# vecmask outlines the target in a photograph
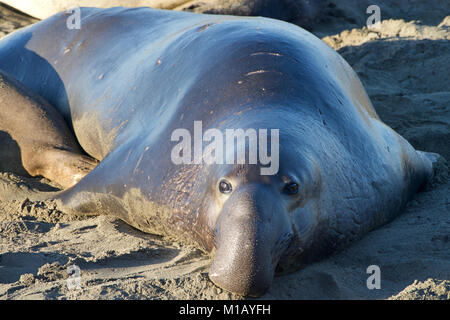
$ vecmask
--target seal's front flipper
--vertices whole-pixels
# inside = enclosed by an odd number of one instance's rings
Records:
[[[425,158],[430,162],[432,167],[431,172],[428,179],[426,183],[421,190],[427,190],[435,187],[436,185],[446,183],[449,178],[449,169],[448,164],[445,158],[437,153],[433,153],[421,151],[415,151],[420,155]]]
[[[54,200],[61,211],[76,216],[85,216],[108,215],[121,217],[122,216],[128,216],[121,200],[120,199],[111,194],[81,190],[75,186],[75,187],[53,195],[49,199]]]
[[[17,144],[20,150],[20,158],[13,160],[21,162],[24,169],[32,176],[43,176],[59,184],[65,188],[71,187],[76,183],[97,165],[98,161],[85,155],[65,121],[55,108],[44,99],[27,88],[10,76],[0,71],[0,131],[6,132]]]
[[[100,162],[98,166],[72,187],[59,193],[52,198],[56,200],[59,207],[65,212],[76,215],[100,215],[102,214],[120,216],[127,215],[124,209],[122,198],[127,186],[130,184],[130,172],[126,170],[126,166],[121,167],[124,162],[124,155],[128,150],[119,149],[109,154]]]

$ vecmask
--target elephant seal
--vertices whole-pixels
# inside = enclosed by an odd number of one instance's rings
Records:
[[[58,112],[44,99],[25,87],[13,78],[0,71],[0,133],[16,143],[20,148],[19,160],[25,173],[35,176],[44,176],[66,188],[70,187],[75,184],[95,167],[99,162],[83,154],[83,152],[66,123]],[[11,154],[11,148],[0,148],[0,159],[3,165],[18,166],[12,161],[18,161],[17,157]],[[0,143],[6,147],[7,140],[0,137]],[[15,170],[15,172],[23,174],[22,170]]]
[[[42,149],[64,154],[46,158],[46,170],[60,167],[59,162],[87,156],[68,143],[62,146],[50,144],[65,140],[54,136],[58,130],[63,138],[70,129],[82,149],[100,163],[75,185],[55,196],[63,207],[76,214],[109,214],[120,218],[140,230],[195,244],[213,257],[209,279],[224,289],[244,295],[257,296],[267,291],[276,271],[283,272],[294,270],[328,255],[395,217],[406,203],[432,176],[432,161],[435,156],[418,151],[379,119],[360,81],[350,66],[333,50],[313,35],[297,26],[273,19],[209,15],[141,8],[134,9],[114,8],[110,9],[82,8],[81,30],[69,30],[66,25],[67,14],[62,13],[11,34],[0,41],[0,70],[49,103],[30,103],[35,107],[40,105],[52,106],[68,125],[65,130],[56,114],[47,124],[12,128],[15,123],[3,122],[4,130],[30,136],[45,136],[44,132],[33,132],[33,128],[53,127],[52,138],[46,140]],[[174,139],[174,132],[192,133],[200,121],[204,132],[201,147],[208,146],[205,132],[224,132],[235,129],[271,132],[271,140],[257,146],[278,155],[277,171],[269,175],[260,173],[268,165],[259,158],[256,163],[203,162],[174,163],[174,148],[184,141]],[[19,108],[1,111],[21,118]],[[244,152],[249,158],[253,151],[244,141]],[[237,153],[237,145],[224,153]]]
[[[77,7],[88,6],[92,6],[102,8],[121,6],[128,7],[136,7],[145,6],[163,9],[172,9],[184,3],[188,2],[188,0],[59,0],[53,1],[45,0],[47,1],[37,0],[0,0],[0,2],[38,19],[45,19],[59,12]]]
[[[77,7],[89,6],[105,8],[120,6],[129,7],[135,7],[146,6],[159,9],[163,9],[192,11],[198,13],[221,14],[251,16],[263,16],[293,22],[304,27],[311,27],[315,19],[319,14],[319,10],[325,6],[322,0],[316,0],[312,2],[307,0],[59,0],[55,1],[29,0],[0,0],[2,2],[16,9],[36,18],[43,19],[59,12]]]

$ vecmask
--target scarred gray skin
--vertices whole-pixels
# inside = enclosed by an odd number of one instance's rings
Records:
[[[394,218],[414,193],[427,182],[432,173],[432,164],[427,154],[415,151],[409,143],[379,120],[356,74],[338,54],[314,36],[299,27],[272,19],[205,15],[147,9],[101,9],[82,8],[82,30],[67,30],[66,25],[67,15],[59,14],[15,33],[0,41],[0,68],[51,103],[73,130],[77,140],[86,153],[101,163],[76,185],[56,196],[67,210],[77,214],[111,214],[146,232],[162,234],[197,245],[213,257],[209,278],[220,287],[244,295],[259,296],[269,288],[276,269],[283,271],[294,270],[325,256]],[[177,127],[192,130],[195,120],[202,120],[204,132],[209,128],[280,129],[280,165],[277,175],[265,176],[260,174],[260,165],[174,165],[170,157],[172,147],[171,134]],[[223,177],[233,185],[230,194],[222,194],[217,187]],[[292,196],[284,192],[285,184],[298,183],[300,191]]]

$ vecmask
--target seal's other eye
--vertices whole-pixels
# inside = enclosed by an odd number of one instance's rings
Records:
[[[219,183],[219,191],[222,193],[227,194],[231,192],[232,191],[232,187],[231,183],[230,183],[226,180],[221,180]]]
[[[298,184],[293,182],[286,184],[283,191],[287,194],[290,195],[294,195],[298,193]]]

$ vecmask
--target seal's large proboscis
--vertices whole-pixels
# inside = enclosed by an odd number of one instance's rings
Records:
[[[74,167],[61,173],[62,163],[89,163],[77,174],[84,179],[57,196],[62,206],[76,214],[112,214],[141,230],[196,244],[213,257],[209,278],[218,285],[235,293],[255,296],[263,294],[271,284],[275,271],[294,270],[327,255],[395,217],[410,198],[432,175],[432,155],[417,151],[404,139],[379,120],[360,81],[349,65],[334,51],[313,35],[296,26],[272,19],[206,15],[141,8],[135,9],[114,8],[108,9],[82,8],[81,30],[69,30],[66,25],[67,14],[62,13],[12,34],[0,41],[0,68],[11,78],[21,82],[15,90],[12,79],[6,90],[16,92],[28,90],[44,98],[28,99],[23,110],[36,114],[40,104],[44,113],[53,117],[41,117],[45,123],[17,128],[9,121],[0,122],[11,136],[46,136],[45,128],[51,127],[52,138],[21,144],[22,152],[41,143],[51,154],[41,166],[43,175],[54,167],[60,168],[52,177],[66,182]],[[204,129],[279,129],[279,171],[273,175],[260,175],[261,164],[173,164],[171,134],[178,128],[192,130],[195,121],[201,121]],[[96,165],[77,149],[76,141],[90,157],[101,161],[86,177],[86,168]],[[0,117],[13,113],[20,118],[20,108],[5,109],[2,104]],[[70,141],[70,129],[76,138]]]

